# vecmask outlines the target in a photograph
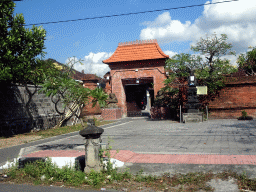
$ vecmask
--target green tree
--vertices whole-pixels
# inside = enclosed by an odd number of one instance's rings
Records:
[[[92,102],[93,104],[92,108],[93,106],[94,108],[97,103],[98,102],[100,106],[101,107],[105,107],[106,105],[106,100],[108,99],[108,95],[105,93],[101,87],[97,87],[99,88],[95,88],[95,89],[90,91],[90,94],[93,98]]]
[[[0,70],[0,82],[5,85],[10,84],[18,84],[24,86],[28,94],[28,100],[25,104],[25,109],[30,118],[28,123],[31,124],[33,119],[32,115],[29,108],[32,98],[32,97],[36,92],[39,81],[42,81],[42,76],[43,64],[38,57],[39,56],[43,57],[46,54],[43,52],[44,46],[44,42],[46,35],[46,31],[41,27],[37,27],[33,26],[32,29],[25,29],[24,25],[25,21],[22,14],[16,14],[16,16],[13,15],[15,4],[10,0],[6,0],[4,1],[0,1]],[[28,84],[36,85],[34,91],[32,91],[28,88]]]
[[[237,61],[239,68],[244,69],[247,75],[248,74],[250,76],[255,76],[256,74],[256,47],[255,47],[250,51],[249,51],[245,54],[240,54]]]
[[[42,87],[39,92],[45,92],[46,96],[51,97],[51,99],[55,104],[55,108],[57,112],[62,116],[61,122],[58,122],[57,126],[62,126],[63,122],[67,120],[74,115],[83,123],[80,115],[83,108],[88,102],[88,98],[92,96],[93,108],[98,101],[101,106],[105,106],[108,95],[104,92],[102,88],[97,88],[93,90],[87,89],[89,88],[84,88],[82,84],[72,78],[72,74],[74,74],[73,65],[78,62],[82,64],[81,60],[77,61],[70,59],[70,62],[66,65],[64,65],[62,69],[57,69],[55,65],[49,72],[44,74],[44,82],[42,83]],[[54,66],[52,60],[48,60],[49,64],[48,65]]]
[[[164,96],[160,101],[157,97],[155,104],[162,103],[166,106],[170,106],[168,107],[173,108],[177,109],[179,105],[183,103],[182,99],[178,96],[179,90],[178,88],[171,88],[176,85],[182,84],[181,80],[182,81],[188,77],[190,75],[191,69],[198,68],[202,67],[201,57],[197,56],[191,56],[190,54],[180,53],[182,54],[177,54],[170,59],[166,61],[166,67],[165,65],[166,70],[170,72],[168,77],[165,81],[165,86],[161,90]]]
[[[46,35],[46,31],[41,27],[37,27],[33,26],[32,29],[25,29],[24,25],[25,21],[22,14],[17,14],[13,17],[13,13],[15,5],[11,0],[0,1],[0,12],[1,16],[0,27],[0,67],[1,68],[0,75],[0,81],[7,83],[18,83],[24,85],[30,83],[37,84],[38,80],[38,76],[43,75],[40,72],[41,64],[42,64],[37,56],[44,56],[46,52],[43,52],[44,46],[44,42]]]
[[[168,79],[166,79],[165,83],[166,85],[173,84],[175,79],[176,81],[178,77],[179,78],[188,77],[190,74],[191,69],[198,68],[198,70],[202,64],[201,60],[202,60],[200,56],[191,56],[191,54],[180,53],[182,54],[177,54],[172,57],[172,58],[167,60],[166,63],[165,68],[171,72],[169,75]],[[202,66],[201,66],[202,69],[204,67]]]
[[[233,47],[230,43],[227,43],[227,35],[223,34],[219,37],[215,34],[214,34],[205,38],[201,38],[199,42],[197,42],[195,46],[191,46],[192,50],[199,53],[199,55],[194,55],[182,53],[174,56],[166,61],[166,70],[170,72],[168,79],[165,80],[165,86],[162,90],[166,90],[174,85],[178,85],[184,83],[179,80],[185,81],[189,75],[193,69],[197,79],[198,85],[206,85],[209,91],[206,97],[210,98],[214,96],[219,88],[225,86],[224,79],[225,75],[236,72],[238,70],[231,65],[229,60],[225,59],[221,59],[220,57],[227,54],[233,54],[235,53],[229,50]],[[176,96],[176,100],[172,100],[173,103],[178,103],[182,104],[183,100],[175,101],[182,98]],[[178,94],[173,89],[172,93]]]
[[[221,60],[220,57],[228,54],[235,55],[235,51],[231,51],[232,45],[232,44],[227,42],[228,38],[226,34],[221,34],[220,38],[219,36],[218,38],[216,34],[212,34],[214,35],[208,36],[205,39],[201,38],[199,42],[197,42],[196,46],[191,46],[191,49],[196,52],[199,52],[199,54],[204,55],[206,61],[204,63],[202,68],[198,68],[197,72],[196,70],[196,75],[198,79],[200,79],[202,84],[207,85],[210,92],[211,93],[215,93],[217,89],[222,87],[225,85],[223,79],[224,81],[224,75],[232,73],[236,71],[237,70],[233,67],[232,67],[228,59]]]
[[[201,85],[207,85],[210,93],[214,93],[219,88],[224,86],[224,78],[225,74],[229,74],[238,70],[231,65],[229,60],[225,59],[220,59],[220,57],[226,54],[233,54],[235,53],[229,50],[233,47],[230,43],[227,43],[227,35],[223,34],[219,37],[214,33],[211,37],[207,36],[204,40],[202,37],[198,43],[194,46],[191,46],[191,49],[196,52],[199,52],[200,56],[197,56],[189,54],[178,54],[171,58],[166,61],[166,68],[172,71],[168,80],[166,80],[166,84],[171,84],[178,77],[188,77],[191,70],[195,70],[195,75]],[[203,56],[205,57],[203,60]]]
[[[214,33],[213,35],[209,36],[208,35],[205,39],[201,38],[199,42],[197,42],[196,46],[191,46],[191,50],[198,52],[203,55],[204,55],[207,60],[206,64],[210,67],[210,71],[214,71],[215,67],[214,65],[216,61],[215,58],[220,58],[220,56],[228,54],[235,54],[235,52],[229,50],[232,48],[232,44],[231,43],[227,43],[227,40],[228,38],[226,34],[221,34],[221,37],[217,37],[217,34]]]

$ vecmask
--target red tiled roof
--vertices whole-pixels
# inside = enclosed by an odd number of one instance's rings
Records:
[[[78,80],[82,80],[83,79],[85,74],[82,73],[78,71],[74,70],[72,70],[76,73],[72,74],[72,78]]]
[[[80,80],[99,80],[102,78],[95,76],[97,75],[91,74],[82,74],[84,75],[82,79]]]
[[[146,40],[142,41],[128,42],[123,43],[119,43],[117,48],[113,55],[109,58],[103,61],[103,63],[111,63],[115,62],[132,61],[143,60],[156,59],[169,58],[169,56],[165,54],[164,53],[159,46],[156,40]]]
[[[248,76],[245,71],[244,69],[238,68],[238,71],[229,75],[232,77],[237,77]]]

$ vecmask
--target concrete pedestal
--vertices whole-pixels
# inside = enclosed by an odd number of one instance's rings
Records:
[[[96,138],[98,139],[85,139],[85,165],[84,172],[89,173],[91,170],[92,169],[96,172],[98,172],[103,169],[103,167],[100,162],[99,151],[101,147],[100,144],[102,142],[101,138]]]
[[[182,118],[183,123],[194,122],[203,122],[203,112],[199,112],[197,113],[183,113]]]

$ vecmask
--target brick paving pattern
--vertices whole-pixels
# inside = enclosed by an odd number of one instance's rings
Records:
[[[177,164],[237,164],[242,165],[247,164],[256,165],[256,155],[219,155],[189,154],[185,155],[173,154],[142,154],[136,153],[126,150],[121,150],[117,154],[115,150],[111,150],[110,154],[112,159],[113,158],[123,162],[138,163],[154,163]],[[85,152],[80,150],[44,150],[26,155],[23,157],[76,157],[80,156],[85,155]]]
[[[112,146],[111,157],[123,162],[138,163],[155,163],[178,164],[215,164],[256,165],[256,151],[255,147],[256,137],[255,120],[251,121],[225,120],[210,120],[206,122],[199,123],[183,124],[177,123],[170,121],[149,121],[146,119],[131,119],[123,121],[118,125],[114,124],[109,126],[105,126],[102,137],[103,143],[107,143],[109,136],[113,138],[114,142],[109,144]],[[79,135],[68,137],[37,146],[36,149],[30,152],[29,156],[40,157],[50,156],[53,157],[75,157],[85,155],[83,138]],[[115,154],[116,149],[120,149],[119,153]],[[78,146],[79,150],[76,150]],[[31,152],[38,151],[35,153]]]

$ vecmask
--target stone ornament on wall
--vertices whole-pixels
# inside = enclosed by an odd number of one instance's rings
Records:
[[[114,93],[110,93],[109,96],[110,97],[106,100],[107,104],[107,108],[118,108],[117,104],[115,103],[118,103],[118,100],[115,94]]]

